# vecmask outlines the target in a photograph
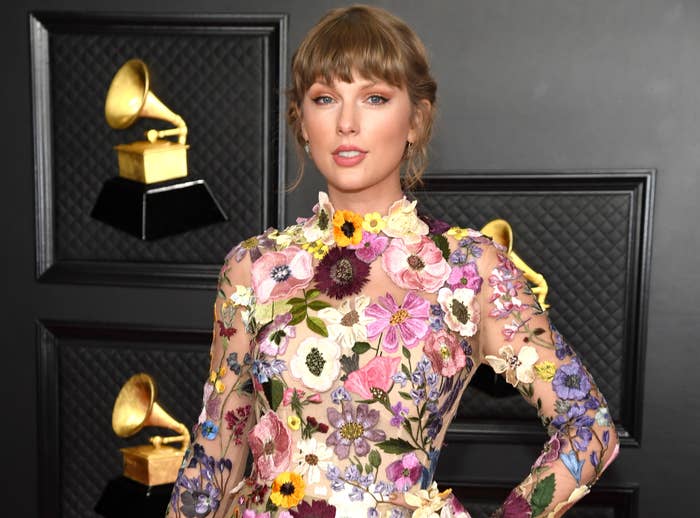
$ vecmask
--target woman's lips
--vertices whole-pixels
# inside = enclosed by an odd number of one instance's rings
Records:
[[[367,152],[358,148],[350,147],[340,147],[334,151],[332,155],[336,164],[343,167],[351,167],[356,165],[363,161],[367,153]]]

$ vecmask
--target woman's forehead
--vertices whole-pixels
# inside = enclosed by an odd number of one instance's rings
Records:
[[[350,77],[345,77],[338,74],[318,75],[313,83],[309,87],[318,84],[325,86],[334,87],[341,83],[350,84],[354,84],[362,88],[370,88],[379,85],[384,85],[396,88],[401,89],[403,85],[398,85],[386,78],[385,78],[363,74],[355,70],[353,70]]]

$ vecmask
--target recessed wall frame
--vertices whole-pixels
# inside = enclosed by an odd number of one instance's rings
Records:
[[[94,508],[108,482],[121,474],[123,466],[119,448],[147,443],[154,430],[143,430],[127,440],[117,437],[111,427],[112,408],[121,385],[135,373],[146,372],[153,376],[157,385],[159,403],[172,415],[189,425],[195,422],[201,409],[201,393],[198,389],[207,377],[211,331],[94,322],[42,320],[36,323],[37,356],[39,516],[43,518],[55,517],[72,518],[95,516]]]
[[[283,222],[285,173],[285,107],[287,15],[186,14],[176,15],[109,14],[66,12],[37,12],[29,14],[32,72],[35,163],[36,275],[41,282],[77,283],[200,288],[212,288],[216,283],[218,270],[227,251],[239,241]],[[114,144],[142,139],[144,130],[159,123],[141,120],[127,130],[111,130],[104,121],[104,99],[112,77],[121,64],[136,56],[149,63],[153,90],[172,109],[188,120],[189,170],[207,182],[228,217],[228,221],[152,241],[143,241],[89,217],[103,182],[118,174]]]
[[[479,229],[489,220],[499,217],[508,220],[514,228],[516,252],[534,269],[543,274],[549,283],[552,321],[581,356],[608,400],[623,445],[640,447],[642,423],[644,362],[646,341],[655,170],[521,171],[435,171],[425,175],[425,185],[415,193],[422,207],[434,217],[459,225]],[[446,439],[452,442],[542,443],[546,437],[533,409],[508,385],[505,390],[488,383],[473,383],[466,391]],[[497,393],[498,397],[489,397],[485,392]]]

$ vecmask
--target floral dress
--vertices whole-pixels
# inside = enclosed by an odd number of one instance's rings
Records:
[[[281,231],[271,230],[243,242],[230,251],[221,270],[215,307],[210,376],[204,385],[203,408],[169,504],[168,517],[274,518],[307,517],[466,517],[470,516],[448,488],[437,488],[433,478],[444,436],[477,365],[488,362],[536,408],[551,438],[524,481],[516,487],[496,514],[509,517],[552,516],[584,495],[617,453],[617,438],[607,405],[586,369],[541,309],[523,277],[498,244],[474,230],[456,227],[418,215],[415,201],[396,200],[386,215],[335,210],[323,192],[311,216]],[[249,449],[253,459],[251,472],[244,474]]]

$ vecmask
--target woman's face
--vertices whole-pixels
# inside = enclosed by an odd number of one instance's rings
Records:
[[[354,74],[352,82],[335,81],[329,84],[320,81],[313,84],[305,95],[302,106],[302,134],[309,143],[312,158],[328,183],[330,191],[355,192],[371,189],[396,188],[399,184],[400,166],[407,141],[413,142],[416,136],[413,121],[413,109],[406,89],[392,86],[385,82],[368,80]]]

